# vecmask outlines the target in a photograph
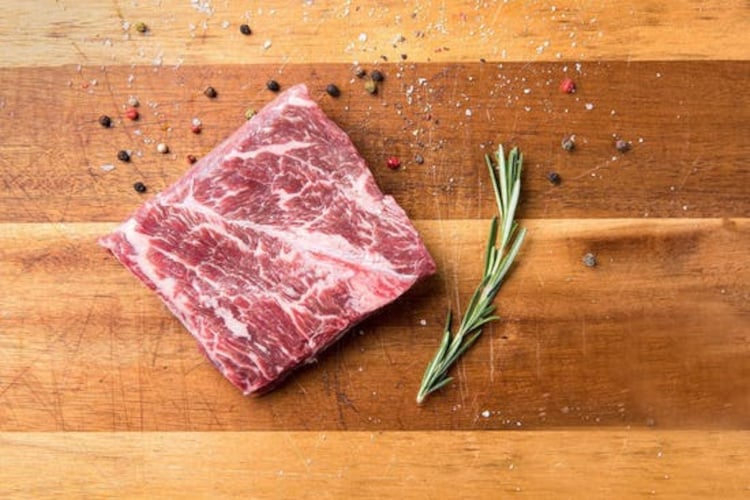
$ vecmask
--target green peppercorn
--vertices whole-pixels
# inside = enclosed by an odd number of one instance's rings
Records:
[[[365,82],[365,83],[364,87],[367,92],[373,95],[377,94],[378,87],[376,81],[371,78],[368,78]]]
[[[253,108],[248,108],[245,112],[245,116],[246,120],[250,120],[252,118],[256,115],[256,110]]]
[[[139,193],[143,193],[147,191],[147,188],[145,184],[141,182],[137,182],[133,184],[133,186],[134,190]]]
[[[141,33],[145,33],[148,31],[148,27],[145,23],[141,22],[139,22],[135,24],[135,28],[137,32]]]
[[[266,84],[267,89],[273,92],[278,92],[280,89],[280,85],[277,81],[273,80],[269,80]]]

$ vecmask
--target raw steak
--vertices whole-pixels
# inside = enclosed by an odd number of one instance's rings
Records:
[[[247,394],[268,390],[295,367],[309,361],[361,320],[399,297],[421,278],[435,272],[435,264],[403,210],[390,196],[384,196],[348,136],[312,101],[304,84],[288,89],[188,171],[184,177],[145,204],[111,234],[100,240],[127,268],[154,291],[195,338],[206,355],[230,382]]]

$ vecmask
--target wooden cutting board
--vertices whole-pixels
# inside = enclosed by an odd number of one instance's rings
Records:
[[[477,495],[644,494],[740,496],[748,494],[750,427],[750,176],[747,125],[750,121],[747,5],[719,3],[688,7],[674,2],[645,2],[626,16],[614,1],[595,6],[573,1],[524,6],[511,3],[371,6],[332,2],[234,7],[210,1],[162,2],[154,6],[84,6],[40,2],[35,8],[0,3],[0,42],[7,60],[0,70],[0,283],[0,493],[110,495],[271,495],[280,488],[296,496],[324,490],[333,494],[440,496],[461,480]],[[94,242],[142,203],[186,172],[188,155],[202,156],[275,95],[264,87],[269,78],[285,87],[304,81],[325,111],[346,130],[367,161],[383,191],[394,196],[412,218],[439,266],[438,273],[358,328],[268,396],[242,398],[199,353],[194,342],[158,299]],[[482,157],[500,145],[521,147],[526,159],[520,214],[529,237],[497,302],[501,317],[454,369],[455,382],[419,407],[413,402],[424,367],[437,347],[448,308],[461,312],[478,281],[488,222],[496,210]],[[377,95],[368,95],[351,62],[387,75]],[[131,95],[140,101],[138,122],[123,117]],[[327,83],[336,83],[343,93],[337,100],[324,93]],[[559,92],[564,77],[576,81],[575,94]],[[563,151],[560,139],[574,133],[576,150]],[[390,155],[402,159],[399,171],[386,168]],[[120,149],[132,151],[131,163],[116,160]],[[204,123],[200,135],[189,130],[195,116]],[[625,154],[614,149],[617,138],[630,142]],[[105,113],[114,119],[107,130],[96,120]],[[238,32],[243,21],[255,30],[248,38]],[[596,255],[596,267],[582,264],[586,253]],[[144,195],[132,190],[136,180],[148,185]],[[202,93],[209,84],[219,93],[213,100]],[[562,176],[560,186],[548,182],[550,171]],[[168,155],[155,151],[160,141],[170,146]],[[140,20],[150,27],[144,35],[134,29]]]

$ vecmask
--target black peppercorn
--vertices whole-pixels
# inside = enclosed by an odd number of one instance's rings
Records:
[[[143,193],[147,191],[147,188],[145,184],[141,182],[137,182],[133,184],[133,186],[134,190],[139,193]]]
[[[240,32],[244,35],[250,35],[252,32],[248,24],[243,24],[241,25],[240,26]]]
[[[110,117],[106,115],[103,115],[99,117],[98,121],[101,126],[105,128],[110,128],[112,122]]]
[[[218,94],[216,90],[211,86],[208,86],[204,91],[204,95],[208,97],[209,98],[216,98]]]
[[[328,84],[326,88],[326,92],[332,97],[339,97],[341,93],[340,90],[335,84],[331,83],[332,84]]]
[[[129,162],[131,157],[127,150],[122,150],[118,151],[117,156],[118,160],[122,161],[123,162]]]
[[[555,185],[559,185],[561,182],[561,176],[556,172],[550,172],[547,176],[547,178],[551,184]]]
[[[374,70],[371,74],[371,78],[376,82],[380,82],[384,81],[385,78],[382,72],[378,70]]]
[[[266,84],[267,89],[271,91],[276,92],[280,90],[280,85],[277,81],[273,80],[269,80]]]

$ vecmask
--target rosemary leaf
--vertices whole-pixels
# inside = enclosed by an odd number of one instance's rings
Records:
[[[452,311],[448,311],[443,337],[436,353],[427,366],[416,399],[418,404],[423,403],[427,396],[450,383],[453,378],[447,375],[452,366],[474,343],[482,333],[482,327],[491,322],[500,319],[495,313],[496,308],[493,302],[520,249],[526,234],[525,228],[521,228],[514,219],[520,196],[523,155],[514,147],[506,157],[503,149],[500,145],[495,153],[495,163],[490,155],[485,155],[485,160],[492,184],[499,216],[492,217],[484,258],[484,268],[482,278],[471,298],[456,333],[452,335]]]

